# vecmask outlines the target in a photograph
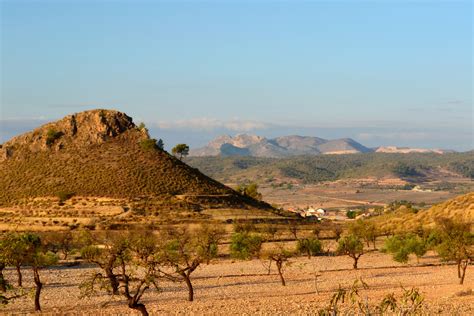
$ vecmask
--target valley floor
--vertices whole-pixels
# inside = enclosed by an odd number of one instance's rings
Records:
[[[195,302],[187,302],[187,291],[184,283],[161,282],[162,292],[146,292],[143,300],[151,315],[172,315],[181,314],[204,315],[260,314],[268,315],[309,314],[314,315],[322,308],[327,307],[332,296],[339,287],[349,288],[357,278],[362,278],[370,288],[360,290],[361,297],[371,305],[378,305],[387,294],[394,293],[398,299],[403,292],[402,286],[406,289],[417,287],[425,298],[424,315],[474,315],[474,270],[472,266],[468,268],[464,285],[457,284],[456,267],[452,265],[441,265],[436,257],[428,255],[421,259],[418,265],[414,259],[409,266],[394,263],[390,256],[377,252],[370,252],[361,257],[358,270],[351,269],[353,260],[348,257],[314,257],[310,259],[301,257],[293,259],[285,272],[287,286],[282,287],[275,269],[268,275],[260,260],[240,261],[222,260],[213,264],[201,266],[194,274]],[[92,298],[79,299],[80,291],[78,286],[84,276],[96,272],[94,267],[80,266],[78,267],[49,269],[41,272],[45,285],[42,297],[43,314],[48,315],[66,314],[71,315],[111,315],[138,314],[127,307],[122,297],[112,298],[104,293],[99,293]],[[16,301],[0,310],[1,314],[33,314],[33,304],[31,296]],[[13,269],[7,269],[5,277],[12,282],[16,279]],[[29,271],[25,270],[26,286],[32,286],[32,277]],[[347,303],[340,306],[347,311],[352,311]]]

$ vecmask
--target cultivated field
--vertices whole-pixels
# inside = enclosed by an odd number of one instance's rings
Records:
[[[314,315],[322,308],[327,307],[332,296],[339,287],[349,288],[357,278],[362,278],[370,288],[360,290],[361,297],[371,305],[376,305],[388,294],[393,292],[397,298],[403,293],[403,289],[418,288],[424,298],[423,315],[469,315],[474,313],[474,274],[469,267],[464,285],[457,285],[456,267],[452,265],[441,265],[436,257],[428,254],[417,264],[414,259],[409,266],[395,263],[390,256],[377,252],[371,252],[361,257],[359,270],[351,270],[351,258],[344,256],[332,257],[294,258],[284,272],[288,284],[283,288],[274,269],[269,276],[260,260],[242,261],[220,260],[209,265],[203,265],[193,275],[195,290],[195,302],[186,302],[187,292],[184,283],[174,283],[167,281],[160,283],[162,293],[146,292],[143,301],[152,315],[172,315],[179,314],[212,315],[253,314],[270,315],[303,314]],[[79,299],[80,293],[79,284],[85,275],[96,272],[96,268],[89,266],[50,268],[41,273],[45,284],[42,300],[43,314],[92,315],[109,315],[138,314],[127,307],[121,296],[113,297],[103,292],[99,292],[91,298]],[[4,308],[0,313],[11,314],[24,314],[33,313],[32,298],[23,298]],[[342,310],[357,312],[356,308],[347,303],[339,305]],[[28,270],[25,274],[25,283],[27,287],[32,287],[32,277]],[[15,280],[14,269],[8,269],[5,274],[8,279]]]
[[[265,200],[270,203],[275,204],[288,209],[303,208],[310,206],[325,208],[349,208],[372,207],[383,206],[393,201],[402,200],[410,201],[414,203],[424,203],[428,205],[439,203],[460,194],[447,191],[432,191],[402,190],[390,188],[390,184],[395,185],[397,179],[388,179],[382,182],[374,179],[359,179],[361,180],[327,182],[322,184],[316,185],[307,184],[307,185],[298,184],[292,185],[291,189],[275,188],[268,186],[262,186],[260,189]],[[474,184],[470,180],[469,185]],[[393,180],[393,183],[388,181]]]

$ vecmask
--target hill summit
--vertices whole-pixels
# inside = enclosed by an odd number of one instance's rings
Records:
[[[85,197],[102,197],[131,200],[144,199],[153,200],[157,209],[175,204],[182,208],[230,207],[249,208],[270,208],[267,204],[245,197],[187,165],[156,146],[155,141],[149,137],[146,128],[134,124],[132,118],[121,112],[112,110],[91,110],[67,116],[58,121],[46,124],[32,131],[16,137],[4,143],[0,149],[0,205],[12,205],[36,198],[49,198],[64,194]]]

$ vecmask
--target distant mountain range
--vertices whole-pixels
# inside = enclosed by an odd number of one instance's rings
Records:
[[[207,146],[190,150],[190,156],[247,156],[260,157],[281,158],[293,156],[304,155],[339,154],[348,154],[374,152],[395,153],[410,153],[414,152],[425,153],[437,153],[441,154],[449,151],[437,149],[428,149],[397,147],[393,146],[373,148],[369,148],[350,138],[330,140],[316,137],[292,135],[279,137],[271,139],[259,136],[246,134],[240,134],[233,137],[228,135],[219,136],[207,144]]]

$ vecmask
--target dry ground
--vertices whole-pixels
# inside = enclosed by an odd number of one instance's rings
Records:
[[[352,181],[337,181],[314,185],[296,185],[291,189],[286,189],[266,187],[261,187],[260,191],[263,195],[263,199],[268,202],[288,209],[305,208],[309,206],[324,208],[355,208],[363,206],[374,207],[384,205],[397,200],[405,200],[417,203],[423,202],[428,205],[439,203],[459,195],[458,193],[453,193],[445,191],[424,192],[408,190],[397,190],[381,187],[374,188],[364,187],[361,184],[366,182]]]
[[[309,314],[317,314],[318,309],[327,306],[330,298],[340,285],[346,287],[350,286],[356,278],[362,277],[369,286],[369,290],[362,290],[361,295],[368,298],[370,303],[376,304],[387,294],[393,292],[398,296],[403,292],[401,286],[406,288],[417,287],[423,293],[426,303],[425,315],[474,315],[474,294],[461,296],[456,293],[474,288],[474,270],[472,266],[468,268],[466,279],[463,286],[457,284],[456,269],[453,265],[427,266],[429,264],[440,264],[435,256],[427,256],[420,261],[423,266],[416,266],[415,260],[408,266],[394,263],[390,256],[377,252],[372,252],[361,257],[359,270],[350,270],[352,262],[349,257],[337,257],[295,258],[286,270],[287,287],[281,286],[274,270],[271,275],[266,275],[265,269],[259,260],[247,261],[237,261],[223,260],[213,264],[203,266],[194,273],[195,302],[186,302],[187,292],[184,283],[161,282],[163,293],[149,292],[144,297],[144,302],[152,315],[171,315],[180,314],[203,315],[262,314],[268,315]],[[46,284],[42,297],[43,314],[92,315],[109,315],[138,314],[126,307],[120,297],[112,298],[103,292],[89,299],[78,299],[80,292],[78,286],[83,277],[95,271],[93,267],[84,266],[73,268],[59,268],[42,271],[42,278]],[[25,314],[32,313],[33,303],[31,298],[23,298],[4,308],[0,313],[11,314]],[[9,280],[14,280],[15,275],[13,270],[7,270],[6,275]],[[26,272],[26,286],[32,286],[31,274]],[[320,275],[317,280],[318,295],[316,292],[315,273]]]

